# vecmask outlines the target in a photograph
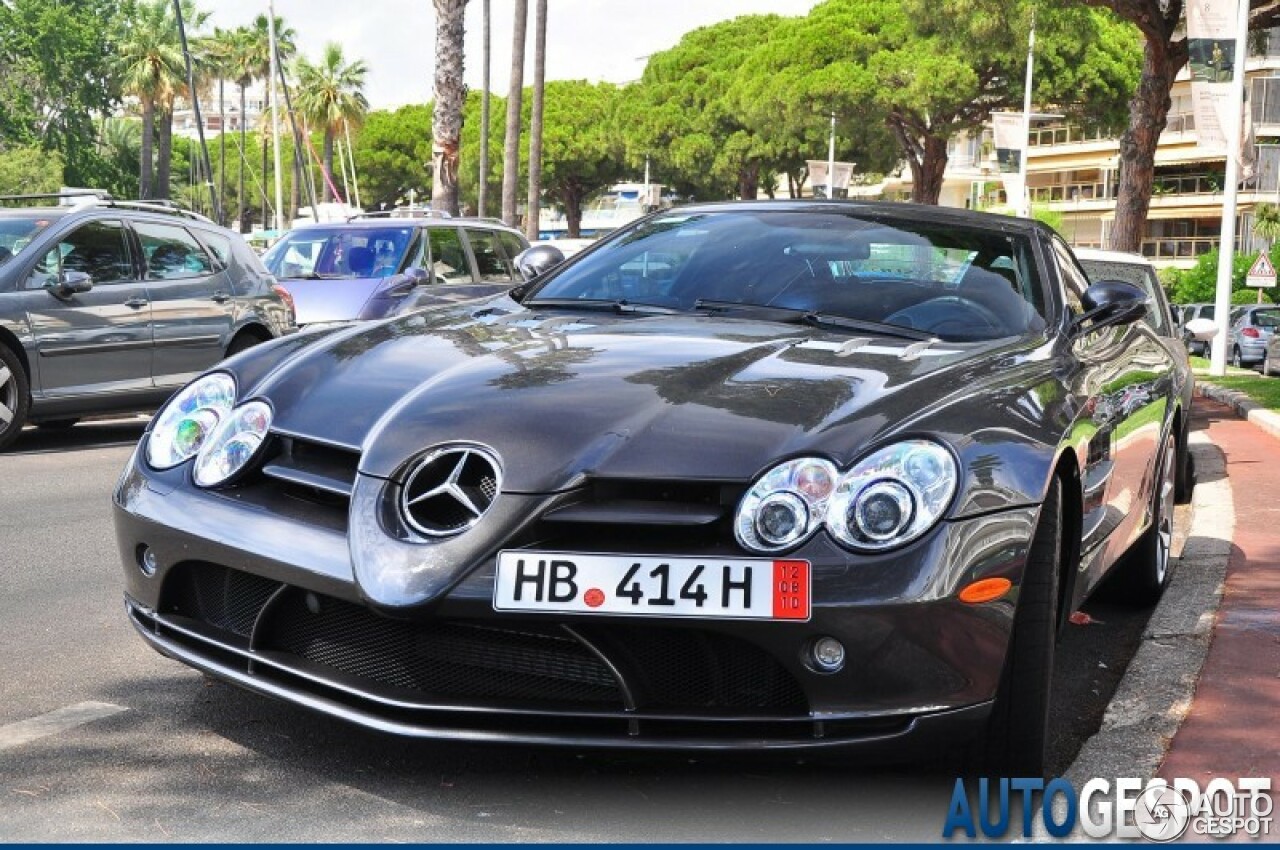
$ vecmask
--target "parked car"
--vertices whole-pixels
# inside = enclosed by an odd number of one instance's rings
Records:
[[[31,202],[59,196],[23,196],[1,199],[29,204],[21,208],[0,209],[0,449],[10,445],[27,422],[44,427],[67,427],[87,415],[154,409],[178,388],[225,357],[295,330],[291,301],[239,236],[200,216],[159,205],[81,196],[73,206],[29,206]]]
[[[1189,354],[1196,356],[1208,357],[1210,350],[1210,342],[1205,340],[1197,340],[1193,338],[1185,330],[1190,321],[1197,319],[1215,320],[1216,308],[1213,303],[1192,303],[1181,306],[1181,318],[1179,325],[1183,332],[1183,338]]]
[[[1240,368],[1262,366],[1269,342],[1280,322],[1280,307],[1273,305],[1251,305],[1234,308],[1231,313],[1227,347],[1228,358],[1231,365]]]
[[[1138,254],[1096,249],[1078,248],[1073,251],[1090,281],[1119,280],[1139,286],[1149,299],[1147,314],[1142,319],[1164,342],[1169,355],[1190,373],[1189,355],[1189,341],[1201,345],[1202,341],[1185,328],[1185,323],[1176,319],[1153,265],[1144,257]],[[1178,498],[1182,501],[1190,497],[1191,471],[1189,467],[1189,453],[1180,454],[1182,465],[1176,470]],[[1181,407],[1185,410],[1190,410],[1194,391],[1194,382],[1191,378],[1182,387]],[[1179,445],[1186,445],[1189,435],[1189,417],[1181,421],[1182,432],[1178,437]],[[1189,316],[1186,321],[1193,321],[1196,316]]]
[[[299,325],[383,318],[413,309],[494,295],[521,282],[514,259],[530,245],[522,234],[493,220],[428,217],[425,213],[413,218],[367,215],[344,222],[311,224],[290,231],[262,257],[267,267],[292,294],[297,305]]]
[[[1021,777],[1042,770],[1055,642],[1069,615],[1112,571],[1121,570],[1130,602],[1150,605],[1167,585],[1175,475],[1184,446],[1186,364],[1145,321],[1148,294],[1124,281],[1089,282],[1069,246],[1037,221],[921,206],[818,201],[709,204],[656,212],[508,294],[298,339],[245,354],[191,382],[153,421],[113,493],[128,616],[146,642],[171,657],[241,686],[376,729],[407,736],[606,747],[754,750],[844,748],[870,754],[968,746],[978,763]]]

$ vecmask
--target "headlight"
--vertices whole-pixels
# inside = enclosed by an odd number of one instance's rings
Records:
[[[195,455],[233,405],[236,394],[235,380],[227,373],[213,373],[196,380],[178,393],[161,411],[156,418],[147,446],[147,462],[153,469],[164,470],[179,465]]]
[[[269,405],[260,401],[251,401],[236,408],[220,422],[199,452],[194,469],[194,481],[200,487],[211,487],[226,482],[247,466],[256,454],[266,438],[272,419],[272,411]]]
[[[876,451],[842,474],[829,460],[805,458],[785,462],[771,469],[756,482],[741,501],[735,517],[735,534],[740,544],[755,552],[773,553],[796,547],[824,524],[837,541],[848,548],[877,551],[899,546],[918,538],[941,518],[958,486],[958,467],[950,452],[937,443],[913,439]]]
[[[803,458],[782,463],[763,475],[748,492],[740,504],[735,521],[735,531],[738,541],[746,548],[762,552],[775,552],[790,548],[804,540],[820,526],[827,508],[827,501],[835,489],[838,476],[835,466],[827,460],[815,458]]]
[[[882,550],[902,545],[919,537],[939,520],[950,502],[958,484],[958,469],[952,455],[939,444],[923,440],[910,440],[884,448],[863,459],[841,477],[828,507],[826,523],[828,529],[838,542],[856,549]]]

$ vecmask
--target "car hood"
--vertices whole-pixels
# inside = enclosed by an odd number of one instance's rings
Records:
[[[390,478],[430,447],[457,441],[489,445],[503,460],[505,493],[550,493],[580,485],[585,476],[748,481],[776,458],[818,452],[844,464],[884,432],[907,429],[1007,372],[1033,345],[1030,341],[923,345],[892,337],[837,334],[770,322],[685,315],[643,317],[588,313],[530,313],[504,298],[511,312],[473,307],[420,313],[331,335],[274,365],[242,374],[243,395],[266,397],[274,407],[276,429],[360,450],[363,474]],[[979,416],[956,425],[958,435],[983,425]]]
[[[372,295],[386,283],[386,278],[354,278],[350,279],[281,279],[281,283],[293,297],[296,306],[297,324],[302,325],[319,322],[355,320]]]

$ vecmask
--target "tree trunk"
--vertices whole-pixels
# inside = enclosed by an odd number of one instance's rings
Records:
[[[738,195],[740,200],[756,200],[758,196],[758,184],[760,168],[760,162],[752,162],[747,164],[739,171],[738,186]]]
[[[519,172],[519,160],[524,58],[527,22],[527,0],[514,0],[514,17],[511,68],[507,108],[502,191],[502,220],[509,226],[517,226],[517,196]]]
[[[1172,45],[1147,38],[1144,45],[1143,65],[1138,87],[1130,104],[1130,125],[1121,138],[1119,148],[1119,186],[1115,218],[1109,236],[1110,249],[1136,253],[1140,251],[1150,204],[1154,174],[1154,156],[1171,104],[1169,93],[1176,75],[1187,59],[1186,43],[1182,40]]]
[[[246,225],[247,214],[246,199],[245,172],[247,138],[246,119],[246,86],[245,82],[240,82],[240,112],[239,117],[240,147],[238,161],[238,170],[239,180],[237,206],[237,226],[240,233],[245,234],[250,232]]]
[[[219,138],[219,163],[220,181],[218,209],[220,213],[218,223],[225,228],[228,224],[226,206],[227,177],[226,168],[226,135],[227,131],[226,122],[224,80],[220,77],[218,82],[220,127]]]
[[[583,190],[575,183],[569,183],[562,188],[558,194],[560,200],[564,207],[567,227],[566,237],[571,238],[580,238],[581,229]]]
[[[525,226],[525,236],[532,241],[538,239],[539,229],[541,189],[543,113],[544,105],[547,11],[548,0],[536,0],[534,51],[534,76],[532,98],[530,133],[528,196]]]
[[[896,110],[887,118],[887,123],[894,135],[910,168],[912,176],[912,202],[921,204],[938,205],[943,182],[943,175],[948,159],[946,138],[934,135],[919,118],[909,113]]]
[[[146,200],[151,198],[153,178],[153,144],[155,117],[154,101],[145,95],[142,99],[142,133],[140,155],[140,170],[139,199]]]
[[[433,0],[436,16],[436,58],[434,84],[435,98],[432,127],[432,147],[433,177],[431,207],[455,215],[459,215],[459,154],[465,96],[464,73],[464,32],[466,0]]]
[[[158,116],[157,163],[154,190],[154,198],[165,200],[170,198],[172,147],[173,101],[170,99]]]
[[[301,170],[298,157],[297,138],[294,134],[292,143],[291,174],[290,205],[290,220],[297,219],[301,201]]]
[[[484,218],[487,214],[488,194],[490,121],[491,94],[490,89],[491,51],[490,0],[483,0],[482,9],[482,87],[479,170],[477,215]]]
[[[322,202],[327,203],[332,201],[334,197],[333,188],[334,183],[333,176],[334,132],[331,126],[325,127],[322,151],[323,184],[322,191]]]

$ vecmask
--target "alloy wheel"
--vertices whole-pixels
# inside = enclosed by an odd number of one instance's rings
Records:
[[[1156,503],[1158,513],[1156,518],[1155,569],[1157,584],[1163,584],[1168,571],[1173,535],[1173,519],[1175,495],[1175,445],[1171,440],[1164,453]]]
[[[0,432],[6,430],[13,421],[18,405],[18,396],[19,390],[18,383],[11,369],[0,362]]]

